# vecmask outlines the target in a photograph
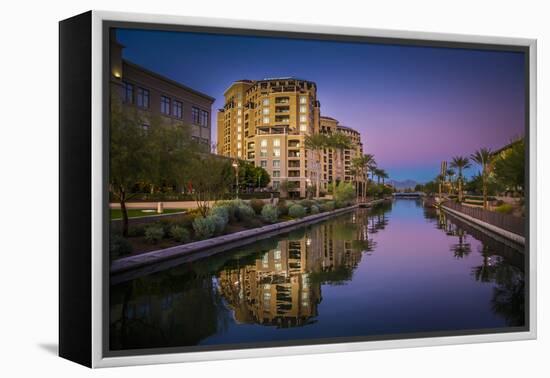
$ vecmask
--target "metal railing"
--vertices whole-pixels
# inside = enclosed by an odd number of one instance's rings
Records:
[[[525,219],[511,215],[490,211],[482,208],[466,206],[460,204],[453,201],[446,201],[441,205],[462,213],[492,225],[513,233],[525,237]]]

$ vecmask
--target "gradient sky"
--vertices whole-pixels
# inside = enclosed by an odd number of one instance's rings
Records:
[[[362,135],[365,153],[373,153],[379,166],[387,171],[394,180],[412,179],[422,183],[438,175],[440,162],[457,155],[467,155],[481,147],[498,148],[509,142],[513,137],[523,135],[525,107],[524,88],[524,53],[389,45],[205,34],[199,33],[165,32],[118,29],[118,40],[125,46],[124,58],[216,98],[212,110],[213,140],[216,140],[216,109],[223,107],[223,93],[235,80],[293,76],[316,82],[322,115],[338,119],[340,123],[358,130]]]

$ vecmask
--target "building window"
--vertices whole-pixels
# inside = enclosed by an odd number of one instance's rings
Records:
[[[262,149],[260,152],[260,157],[267,157],[267,151],[266,149]]]
[[[264,106],[268,106],[269,104],[269,98],[264,98],[262,102],[262,103]]]
[[[170,115],[170,108],[171,102],[170,98],[165,96],[161,96],[161,108],[160,110],[162,114]]]
[[[137,95],[137,105],[140,107],[145,108],[149,108],[150,104],[150,94],[149,90],[142,88],[138,88]]]
[[[180,119],[184,118],[183,117],[183,103],[179,101],[174,100],[173,103],[173,109],[172,115],[177,118]]]
[[[242,148],[242,146],[241,142],[238,142],[237,144],[237,148],[240,149]]]
[[[274,148],[273,151],[273,156],[276,157],[280,157],[280,148]]]
[[[123,82],[123,100],[124,102],[129,104],[133,104],[134,98],[134,87],[131,83]]]
[[[307,106],[303,105],[301,105],[300,108],[300,113],[306,113],[307,109]]]
[[[307,124],[302,124],[304,123],[300,124],[300,131],[307,131]]]
[[[280,176],[280,171],[276,170],[275,169],[272,173],[272,177],[274,177],[279,178]]]
[[[237,119],[237,124],[242,124],[242,119],[243,118],[239,117]]]
[[[268,115],[269,113],[269,108],[263,108],[262,112],[264,115]]]
[[[260,143],[260,146],[263,147],[267,147],[267,139],[262,139]]]
[[[263,123],[265,124],[269,124],[269,117],[263,117]]]
[[[267,160],[262,160],[260,161],[260,165],[262,168],[266,168],[267,166]]]
[[[305,96],[301,96],[300,99],[300,104],[306,104],[307,102],[307,97]]]
[[[274,139],[273,142],[273,146],[276,147],[280,147],[280,139],[276,138],[278,139]]]
[[[274,160],[272,161],[273,167],[274,168],[280,168],[280,160]]]
[[[280,182],[278,181],[273,181],[272,186],[274,190],[279,190],[280,184]]]
[[[307,116],[305,115],[300,115],[300,122],[305,122],[303,123],[307,122]]]
[[[192,107],[192,122],[195,124],[199,124],[199,118],[200,110],[197,108],[196,107]]]
[[[208,127],[208,120],[209,114],[207,111],[201,110],[200,113],[200,117],[199,124],[204,127]]]
[[[241,106],[242,108],[242,101],[238,101],[238,105],[236,105],[240,108]],[[239,114],[240,114],[240,110],[241,111],[239,108]]]

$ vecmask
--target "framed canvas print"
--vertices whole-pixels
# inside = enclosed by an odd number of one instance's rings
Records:
[[[536,40],[409,32],[91,11],[60,22],[60,356],[87,366],[98,367],[339,351],[528,339],[536,338],[536,222]]]

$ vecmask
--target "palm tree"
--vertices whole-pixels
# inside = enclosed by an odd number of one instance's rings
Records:
[[[449,185],[449,190],[448,194],[452,194],[454,190],[453,185],[453,178],[455,174],[455,171],[452,169],[448,169],[445,171],[445,175],[447,179],[447,181]]]
[[[333,149],[333,155],[335,151],[339,151],[339,159],[338,163],[341,168],[343,165],[343,150],[346,149],[351,148],[352,144],[350,137],[340,132],[336,132],[331,134],[327,138],[327,142],[328,140],[327,146]],[[336,185],[336,178],[334,174],[333,179],[333,194],[335,193]]]
[[[363,161],[364,182],[363,189],[364,194],[363,198],[366,198],[368,182],[368,173],[369,169],[374,169],[375,166],[376,168],[376,162],[373,154],[366,154],[361,157]]]
[[[483,195],[483,208],[487,209],[488,205],[487,200],[488,182],[490,173],[492,168],[491,162],[492,152],[489,148],[481,148],[471,155],[471,159],[478,164],[481,168],[482,185]]]
[[[364,169],[363,165],[363,161],[361,157],[357,157],[352,159],[351,164],[351,172],[354,177],[355,177],[356,195],[356,201],[359,202],[360,193],[359,178]]]
[[[388,173],[383,169],[378,169],[378,177],[382,179],[382,185],[385,185],[385,179],[388,179],[389,177]]]
[[[458,170],[458,198],[459,202],[462,202],[463,196],[462,190],[463,184],[463,170],[469,168],[471,165],[468,158],[467,157],[459,156],[454,156],[451,162],[451,167],[452,167]]]
[[[321,158],[321,151],[328,146],[328,137],[324,134],[314,134],[312,135],[307,135],[305,138],[305,146],[306,148],[314,151],[315,157],[315,171],[316,193],[316,197],[319,198],[320,194],[320,188],[321,166],[320,162]]]
[[[443,174],[439,174],[437,177],[437,179],[439,186],[439,196],[438,194],[439,201],[442,201],[442,185],[445,180],[445,176]]]

